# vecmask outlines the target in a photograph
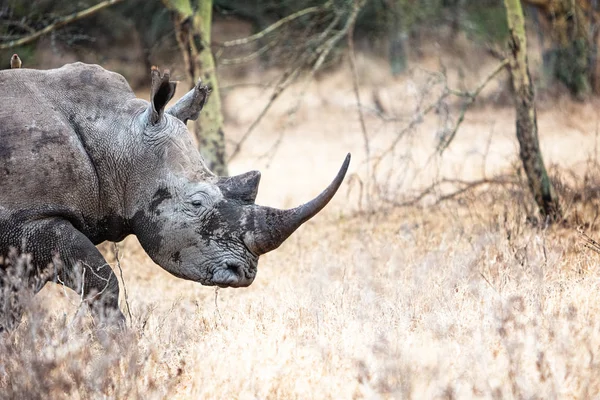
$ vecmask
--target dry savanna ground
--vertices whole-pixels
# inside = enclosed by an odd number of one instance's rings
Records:
[[[514,135],[514,116],[510,106],[484,104],[468,112],[457,137],[442,157],[434,156],[436,139],[452,124],[444,119],[445,106],[421,119],[414,117],[418,103],[426,104],[435,89],[426,70],[434,61],[399,78],[390,77],[381,63],[359,57],[360,92],[367,130],[368,147],[359,121],[350,73],[345,69],[330,72],[310,85],[297,112],[290,115],[302,86],[294,87],[276,104],[230,165],[232,174],[256,168],[264,173],[258,203],[287,208],[315,196],[333,177],[348,150],[354,154],[348,179],[328,208],[293,235],[281,248],[260,258],[258,275],[251,288],[217,290],[174,278],[152,263],[132,236],[118,245],[124,285],[121,302],[131,328],[115,336],[95,330],[79,306],[78,298],[58,285],[48,285],[35,299],[18,330],[0,337],[0,398],[182,398],[256,399],[445,398],[591,398],[600,396],[600,326],[599,255],[584,247],[576,228],[580,225],[591,237],[599,237],[594,186],[597,179],[596,147],[598,118],[595,105],[558,98],[540,105],[539,124],[543,151],[561,192],[568,222],[547,228],[527,216],[532,206],[517,168],[518,147]],[[264,88],[241,86],[226,90],[227,134],[233,142],[239,139],[270,96]],[[443,180],[490,181],[456,196],[442,197],[464,187],[464,183]],[[468,88],[486,75],[486,68],[466,72]],[[502,95],[500,78],[483,94],[489,99]],[[114,246],[102,247],[115,270]],[[429,187],[427,194],[414,203],[402,204]],[[248,81],[269,78],[257,73],[245,76]],[[448,106],[451,118],[458,116],[456,103]],[[415,126],[391,145],[413,120]]]

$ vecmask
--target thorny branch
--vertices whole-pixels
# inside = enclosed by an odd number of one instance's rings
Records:
[[[422,122],[424,117],[432,111],[438,108],[443,101],[447,98],[450,93],[447,89],[442,92],[439,98],[434,101],[421,110],[416,112],[411,119],[408,125],[405,126],[396,136],[390,145],[381,153],[377,157],[374,163],[373,170],[376,170],[380,162],[395,149],[398,144],[405,134],[411,131],[420,123]]]
[[[125,0],[106,0],[96,5],[84,10],[76,12],[67,16],[62,17],[53,23],[40,30],[36,31],[29,35],[4,43],[0,43],[0,50],[12,48],[32,42],[42,36],[71,23],[90,16],[103,9],[112,5],[120,3]]]

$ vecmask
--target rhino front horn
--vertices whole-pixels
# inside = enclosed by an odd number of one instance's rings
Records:
[[[254,228],[247,233],[245,239],[246,244],[256,255],[264,254],[277,248],[302,224],[314,216],[325,207],[333,197],[340,186],[346,174],[350,161],[351,155],[348,153],[336,177],[324,191],[314,199],[309,202],[292,209],[282,210],[261,206],[254,206],[253,212]]]

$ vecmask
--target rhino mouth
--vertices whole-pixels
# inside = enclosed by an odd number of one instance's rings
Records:
[[[253,282],[254,276],[247,274],[244,267],[241,263],[233,261],[227,261],[222,265],[213,273],[212,282],[215,285],[222,288],[233,287],[235,288],[240,287],[247,287]]]

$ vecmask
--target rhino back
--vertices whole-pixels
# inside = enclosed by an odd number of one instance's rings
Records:
[[[2,104],[0,112],[0,205],[6,214],[20,214],[22,218],[38,218],[48,215],[63,215],[68,218],[83,231],[96,229],[97,221],[103,217],[101,190],[104,180],[110,180],[106,165],[121,140],[116,136],[119,124],[127,124],[128,117],[124,104],[136,97],[123,77],[97,66],[75,63],[58,69],[45,71],[25,69],[14,69],[0,72],[0,93]]]

